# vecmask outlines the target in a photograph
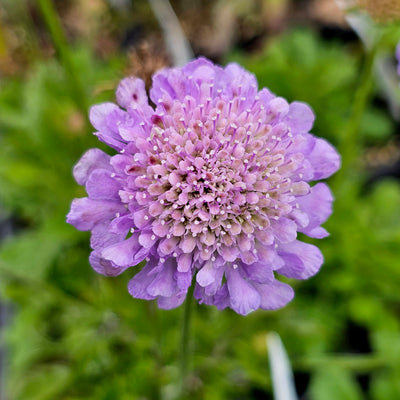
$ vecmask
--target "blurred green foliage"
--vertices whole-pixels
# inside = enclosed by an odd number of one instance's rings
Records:
[[[7,398],[11,400],[49,400],[174,399],[179,370],[177,366],[181,310],[162,311],[153,303],[132,299],[126,289],[130,271],[115,279],[98,276],[88,265],[89,234],[79,232],[64,222],[72,198],[84,196],[83,190],[73,181],[71,171],[81,154],[89,148],[101,146],[93,136],[85,114],[77,103],[65,69],[56,60],[38,61],[24,79],[0,80],[0,188],[0,203],[22,228],[3,242],[0,251],[0,295],[12,307],[12,317],[2,335],[7,357]],[[331,182],[336,196],[335,212],[326,225],[332,236],[319,242],[326,260],[320,274],[306,282],[293,282],[297,296],[285,309],[274,312],[256,312],[244,318],[229,310],[221,312],[211,307],[197,305],[194,311],[192,338],[192,356],[191,399],[246,399],[271,398],[271,383],[268,368],[265,334],[276,330],[283,339],[295,371],[309,377],[308,395],[311,400],[358,399],[390,400],[400,398],[400,182],[393,179],[366,185],[366,171],[360,168],[362,154],[372,145],[383,144],[394,136],[395,125],[386,111],[378,108],[370,101],[362,119],[359,135],[363,146],[352,161],[359,168],[348,183],[347,170]],[[235,53],[231,57],[256,74],[260,84],[289,99],[306,101],[314,108],[317,117],[314,132],[338,145],[349,117],[362,61],[360,48],[323,41],[312,31],[301,30],[287,33],[272,40],[263,51],[251,56]],[[117,58],[100,63],[87,46],[72,49],[70,54],[89,104],[113,98],[113,92],[101,90],[104,86],[115,87],[125,63]],[[363,349],[354,344],[362,340],[368,343]],[[354,327],[365,336],[358,338]],[[352,190],[343,190],[350,183]]]

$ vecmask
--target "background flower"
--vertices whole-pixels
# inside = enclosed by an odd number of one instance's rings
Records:
[[[289,103],[265,89],[258,91],[255,77],[234,63],[222,68],[201,57],[182,68],[165,69],[154,75],[150,97],[156,108],[149,107],[144,82],[136,78],[126,78],[119,84],[116,94],[118,104],[104,103],[91,108],[90,119],[100,139],[120,153],[111,157],[97,149],[89,150],[74,168],[74,175],[78,183],[86,186],[88,197],[74,200],[67,221],[79,229],[92,231],[90,263],[97,272],[114,276],[146,259],[146,264],[128,284],[132,296],[149,300],[157,298],[160,308],[174,308],[182,303],[195,274],[195,297],[201,302],[222,308],[230,307],[243,316],[258,308],[275,309],[283,306],[294,297],[292,287],[275,279],[275,273],[297,279],[306,279],[318,271],[323,261],[321,253],[316,246],[296,240],[299,232],[314,238],[324,238],[328,233],[320,226],[331,213],[332,196],[328,187],[322,183],[311,186],[310,182],[328,177],[338,169],[341,159],[330,143],[309,134],[315,115],[305,103]]]

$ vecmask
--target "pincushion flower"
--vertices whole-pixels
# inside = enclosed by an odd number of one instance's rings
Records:
[[[292,287],[276,279],[277,274],[296,279],[305,279],[315,274],[324,262],[319,247],[297,240],[299,232],[314,238],[324,238],[328,233],[320,226],[331,213],[332,196],[327,184],[311,182],[328,177],[340,167],[340,157],[328,142],[309,134],[315,117],[309,106],[300,102],[290,103],[265,89],[258,91],[255,77],[234,63],[222,68],[201,57],[181,68],[164,69],[154,75],[150,98],[155,107],[150,106],[143,81],[137,78],[123,79],[116,92],[117,104],[105,103],[91,107],[90,118],[99,139],[119,152],[111,157],[97,148],[89,150],[73,169],[76,182],[85,185],[88,197],[73,200],[67,221],[78,229],[92,231],[90,264],[99,273],[114,277],[133,265],[139,270],[129,283],[128,290],[133,297],[150,300],[157,299],[159,307],[167,309],[179,306],[184,300],[191,285],[195,285],[194,296],[202,303],[217,306],[220,310],[229,307],[243,316],[256,309],[277,309],[288,303],[293,297]],[[145,266],[135,266],[145,260]]]

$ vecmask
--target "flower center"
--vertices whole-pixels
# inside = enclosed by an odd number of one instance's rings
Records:
[[[136,202],[148,208],[148,218],[154,237],[165,238],[171,241],[171,246],[165,246],[166,253],[178,243],[184,253],[192,252],[197,246],[201,259],[206,260],[214,257],[215,252],[222,254],[226,261],[235,261],[240,249],[245,258],[245,262],[250,263],[256,260],[256,239],[265,244],[273,244],[275,239],[267,228],[282,217],[289,214],[296,205],[294,195],[305,194],[310,190],[308,184],[302,181],[301,173],[295,175],[303,160],[303,155],[290,153],[289,149],[293,140],[289,129],[284,122],[278,122],[282,99],[276,98],[269,103],[268,112],[257,95],[253,99],[237,96],[230,100],[219,94],[213,98],[207,97],[203,103],[197,104],[194,97],[186,96],[183,102],[175,100],[172,104],[167,104],[160,99],[156,114],[152,119],[151,133],[139,154],[134,156],[135,163],[128,172],[136,176],[134,181]]]

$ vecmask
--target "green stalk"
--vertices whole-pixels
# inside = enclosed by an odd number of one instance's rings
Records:
[[[306,371],[313,370],[317,370],[328,366],[332,366],[352,371],[356,373],[361,373],[370,372],[378,369],[383,368],[387,365],[387,360],[381,357],[372,355],[361,355],[345,354],[343,355],[330,355],[311,357],[307,357],[300,359],[293,363],[297,369]]]
[[[363,70],[360,78],[360,82],[355,93],[351,115],[341,137],[338,147],[339,152],[342,157],[342,167],[336,175],[333,181],[337,183],[345,189],[352,185],[354,176],[350,171],[357,170],[357,166],[353,164],[359,154],[361,148],[360,131],[360,127],[361,121],[372,92],[373,86],[373,70],[375,58],[379,45],[379,41],[367,54]]]
[[[180,390],[181,398],[183,398],[186,390],[186,383],[189,372],[188,369],[189,361],[189,349],[190,327],[190,323],[192,311],[193,295],[195,285],[193,281],[189,289],[187,295],[184,306],[183,315],[182,327],[181,344],[180,373],[181,385]]]
[[[63,29],[59,18],[53,5],[52,0],[38,0],[38,4],[45,23],[51,36],[55,49],[66,72],[71,87],[73,91],[76,103],[81,109],[86,116],[88,108],[85,91],[79,78],[79,75],[73,63],[70,53],[70,49]]]

